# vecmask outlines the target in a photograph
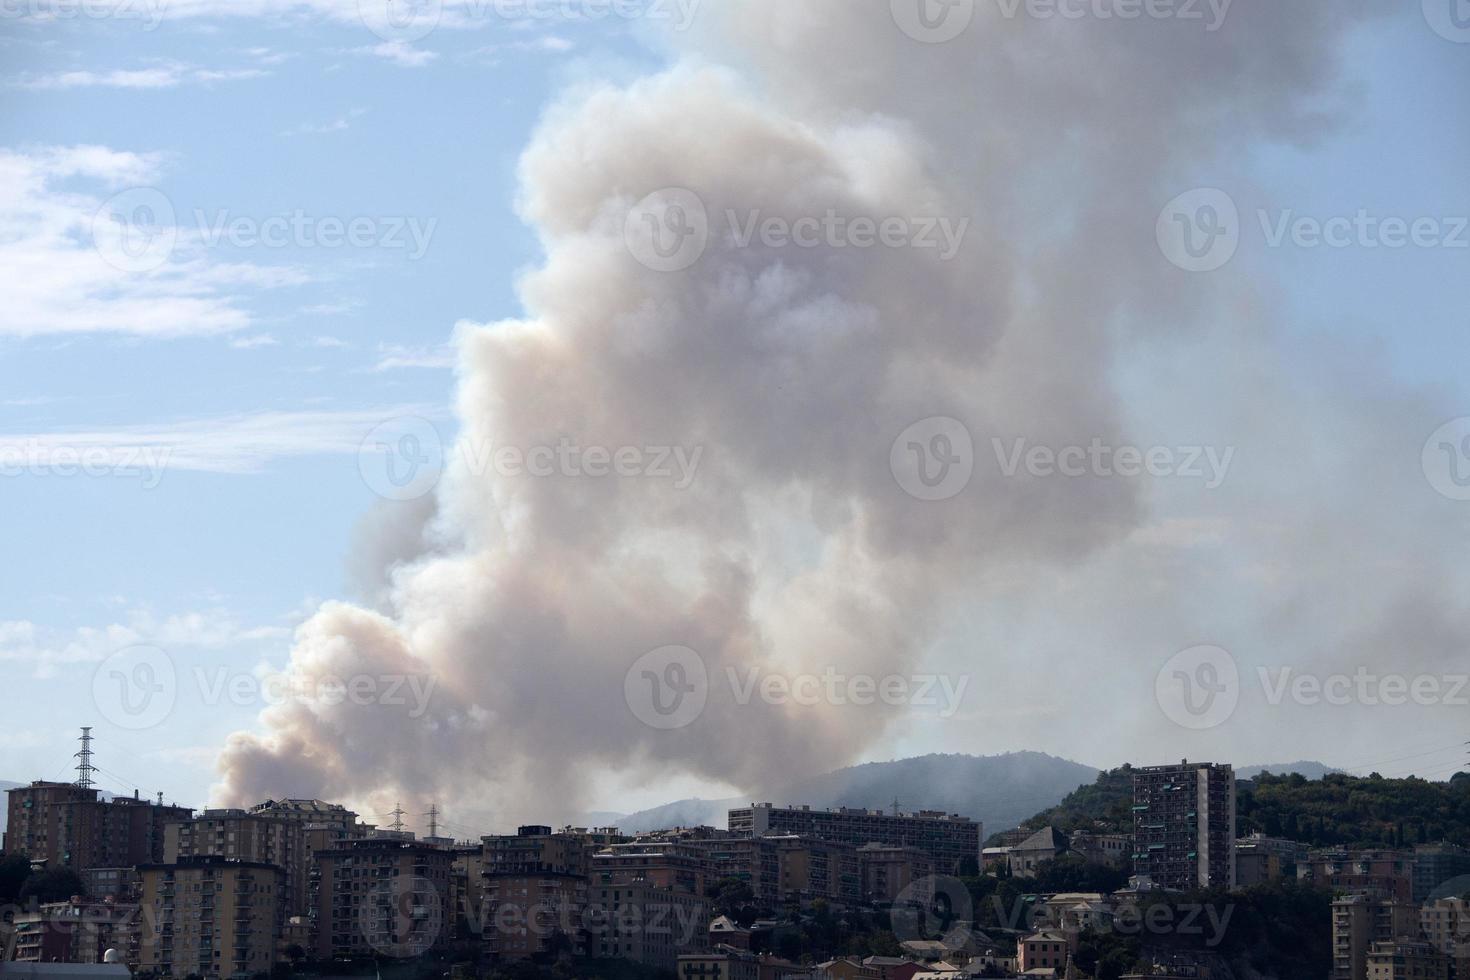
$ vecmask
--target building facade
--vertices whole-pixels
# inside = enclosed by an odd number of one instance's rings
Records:
[[[1375,943],[1392,942],[1399,939],[1413,939],[1419,936],[1419,917],[1417,907],[1397,899],[1383,899],[1361,894],[1342,897],[1333,902],[1333,965],[1331,980],[1366,980],[1368,973],[1368,957]]]
[[[369,837],[342,841],[339,846],[317,851],[314,858],[319,874],[314,929],[314,948],[317,958],[413,957],[439,948],[450,940],[450,878],[454,855],[449,849],[391,837]]]
[[[1179,890],[1216,887],[1235,888],[1236,882],[1234,843],[1236,839],[1236,780],[1231,765],[1184,762],[1176,765],[1136,769],[1133,779],[1134,848],[1133,855],[1134,875],[1149,877],[1157,886]]]
[[[243,977],[270,971],[275,961],[278,932],[281,873],[276,866],[211,857],[181,859],[177,864],[147,864],[137,868],[141,879],[141,914],[138,926],[135,960],[140,968],[167,976],[183,977],[194,973],[204,978]]]
[[[980,823],[963,816],[935,811],[921,811],[909,814],[854,808],[827,810],[808,807],[778,807],[765,803],[750,807],[731,809],[728,814],[728,826],[733,836],[749,837],[794,835],[858,845],[870,843],[914,847],[928,854],[941,874],[955,874],[967,857],[979,863],[984,830]]]
[[[137,795],[103,800],[97,790],[66,783],[36,782],[9,790],[7,808],[8,821],[4,848],[7,853],[23,854],[50,867],[67,867],[79,874],[96,867],[118,868],[163,861],[164,828],[168,822],[190,817],[191,809],[142,800]]]

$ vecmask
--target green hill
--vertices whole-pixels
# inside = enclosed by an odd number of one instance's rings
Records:
[[[1334,772],[1314,781],[1299,775],[1264,774],[1240,783],[1238,791],[1238,831],[1242,836],[1258,831],[1321,846],[1403,846],[1445,840],[1470,843],[1470,774],[1460,773],[1448,782],[1432,782],[1417,778],[1387,779],[1375,774],[1362,778]],[[1077,788],[1057,805],[1032,817],[1023,825],[1032,831],[1050,824],[1066,832],[1093,828],[1123,832],[1131,830],[1132,767],[1125,767],[1101,773],[1094,783]]]

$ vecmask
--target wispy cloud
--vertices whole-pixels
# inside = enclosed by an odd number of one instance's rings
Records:
[[[7,434],[0,433],[0,458],[43,467],[64,451],[68,458],[100,453],[122,466],[127,459],[165,469],[226,474],[247,474],[265,471],[273,462],[294,458],[356,455],[370,432],[383,423],[409,417],[446,418],[446,408],[419,404],[335,411],[275,411],[186,420],[151,426],[144,425]]]
[[[262,334],[238,338],[231,341],[230,346],[236,349],[252,349],[279,345],[279,341],[269,334]]]
[[[390,344],[380,344],[378,350],[379,359],[372,370],[379,372],[409,368],[448,369],[454,366],[453,350],[445,345],[429,347],[414,347]]]
[[[29,663],[39,677],[55,676],[61,668],[73,665],[98,663],[120,649],[141,644],[152,644],[168,649],[217,649],[246,644],[278,643],[291,637],[291,630],[283,626],[246,625],[226,609],[217,608],[159,617],[147,610],[135,609],[123,614],[122,621],[95,627],[86,626],[68,630],[50,629],[25,620],[0,621],[0,663]]]
[[[439,56],[437,52],[416,48],[409,44],[399,41],[389,41],[374,45],[350,49],[350,54],[369,55],[383,59],[401,67],[422,67],[436,60]]]
[[[254,319],[245,309],[244,294],[309,282],[301,271],[288,267],[211,261],[204,250],[177,226],[166,197],[149,187],[163,179],[163,156],[84,145],[0,151],[0,296],[0,335],[27,337],[51,334],[118,333],[157,337],[230,333],[249,327]],[[105,223],[108,206],[125,213],[122,219],[147,218],[147,233],[166,246],[146,268],[130,268],[118,259],[137,225]],[[125,188],[137,198],[111,196]],[[96,189],[90,192],[77,191],[77,181]]]
[[[263,77],[271,73],[262,68],[210,69],[178,63],[170,63],[146,68],[101,71],[85,70],[68,71],[33,77],[22,77],[14,83],[30,90],[57,90],[98,87],[128,89],[165,89],[191,82],[203,84]]]
[[[345,131],[350,128],[353,122],[365,114],[367,110],[360,108],[355,108],[327,123],[318,124],[304,123],[295,127],[282,131],[281,136],[315,135]]]

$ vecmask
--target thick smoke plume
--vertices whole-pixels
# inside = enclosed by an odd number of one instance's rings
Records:
[[[905,723],[897,707],[736,703],[725,670],[891,675],[923,670],[930,649],[972,610],[1025,593],[1029,605],[1156,526],[1155,504],[1137,481],[1013,479],[980,461],[965,492],[937,503],[906,494],[890,469],[890,446],[913,422],[940,415],[964,421],[984,459],[993,433],[1053,445],[1138,442],[1128,387],[1112,370],[1122,351],[1179,343],[1208,332],[1222,305],[1237,304],[1248,336],[1259,299],[1234,273],[1191,278],[1161,259],[1153,229],[1161,205],[1266,141],[1310,143],[1330,125],[1343,37],[1372,5],[1237,0],[1217,31],[1183,20],[1035,20],[981,2],[966,33],[944,44],[921,43],[900,30],[887,0],[750,0],[704,5],[694,34],[676,39],[672,68],[630,85],[582,87],[549,112],[521,163],[521,211],[543,241],[545,262],[520,282],[525,319],[458,327],[460,443],[433,503],[373,554],[397,555],[377,610],[330,602],[299,629],[288,670],[298,679],[407,673],[436,681],[427,710],[317,702],[268,709],[260,733],[235,735],[222,755],[222,802],[291,794],[351,799],[370,812],[427,798],[496,823],[570,816],[582,806],[590,773],[683,773],[743,788],[844,764]],[[968,232],[951,260],[935,249],[743,246],[728,233],[726,212],[796,219],[831,212],[849,216],[968,219]],[[676,447],[701,454],[692,484],[648,477],[522,476],[474,465],[492,447],[554,447],[566,440],[581,447]],[[711,678],[708,705],[691,725],[667,732],[645,726],[624,701],[624,675],[643,653],[674,643],[699,652]],[[693,191],[710,215],[710,246],[690,269],[664,273],[641,264],[625,240],[625,217],[645,196],[669,187]],[[999,641],[969,650],[972,712],[1007,703],[1003,681],[1025,654]],[[1034,626],[1053,614],[1027,605]]]

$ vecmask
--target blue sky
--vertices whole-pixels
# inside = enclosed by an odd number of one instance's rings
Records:
[[[542,258],[536,235],[517,215],[517,163],[546,107],[584,80],[628,80],[664,67],[672,55],[643,24],[615,17],[595,24],[493,17],[449,21],[413,44],[384,41],[341,5],[241,2],[249,12],[226,17],[205,0],[169,8],[155,29],[127,17],[0,18],[0,151],[24,188],[19,200],[0,198],[5,234],[57,278],[13,270],[4,291],[22,299],[0,318],[0,441],[43,437],[82,444],[153,437],[194,447],[151,488],[136,476],[71,477],[32,473],[0,478],[0,526],[11,559],[0,565],[0,673],[8,699],[0,778],[57,778],[69,768],[76,726],[94,724],[106,789],[157,792],[199,806],[214,779],[213,755],[230,732],[251,727],[259,705],[205,705],[183,695],[167,727],[132,732],[97,717],[88,691],[97,661],[129,643],[158,643],[183,667],[247,672],[284,663],[293,631],[324,599],[359,599],[349,567],[363,521],[381,502],[359,472],[358,443],[377,422],[414,414],[454,431],[454,325],[520,315],[516,278]],[[1197,184],[1225,188],[1241,208],[1244,240],[1231,270],[1276,281],[1287,327],[1280,342],[1305,373],[1342,346],[1375,349],[1383,375],[1469,405],[1470,310],[1465,301],[1470,249],[1267,248],[1256,220],[1257,208],[1327,217],[1360,210],[1409,218],[1470,216],[1470,46],[1438,37],[1415,11],[1353,34],[1342,63],[1362,99],[1346,126],[1309,146],[1260,145],[1250,172],[1198,173]],[[135,295],[88,278],[72,261],[90,251],[74,221],[131,185],[161,190],[182,229],[167,282]],[[194,236],[219,220],[259,221],[300,212],[309,220],[370,218],[374,239],[410,222],[427,233],[421,256],[413,248],[210,243]],[[1080,745],[1042,744],[921,720],[876,755],[1041,748],[1097,766],[1121,762]],[[728,792],[719,784],[676,780],[597,801],[601,808],[631,809],[690,791]],[[1142,364],[1118,372],[1142,413],[1153,396]],[[36,232],[42,211],[65,227],[54,235]]]

